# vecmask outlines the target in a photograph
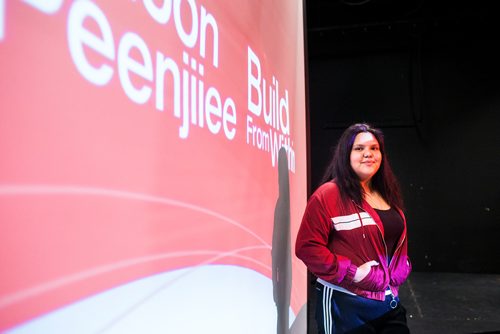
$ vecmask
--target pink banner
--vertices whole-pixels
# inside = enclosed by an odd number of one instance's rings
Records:
[[[0,260],[0,330],[15,326],[86,297],[141,278],[182,268],[218,264],[242,266],[273,279],[272,247],[276,204],[279,196],[278,173],[278,150],[284,148],[289,180],[290,240],[294,240],[306,199],[305,107],[302,1],[241,0],[235,1],[156,0],[100,1],[27,0],[23,1],[0,1],[0,69],[2,74],[0,94]],[[292,247],[290,253],[293,268],[290,305],[296,315],[306,300],[306,270],[294,256]]]

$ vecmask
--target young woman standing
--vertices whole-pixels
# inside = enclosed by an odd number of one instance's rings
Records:
[[[367,124],[354,124],[344,131],[338,143],[324,182],[309,199],[296,240],[296,254],[316,277],[317,301],[316,316],[319,332],[324,334],[343,333],[409,333],[405,309],[401,306],[398,295],[398,288],[407,279],[412,269],[407,253],[407,229],[399,187],[386,156],[383,133]]]

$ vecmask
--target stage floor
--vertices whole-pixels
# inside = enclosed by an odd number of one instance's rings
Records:
[[[400,288],[400,298],[403,305],[407,310],[407,320],[412,334],[464,334],[495,333],[500,334],[500,275],[412,272],[409,278]],[[318,334],[314,317],[316,301],[313,293],[309,306],[309,325],[308,334]]]
[[[429,273],[413,272],[400,290],[400,298],[407,311],[407,319],[412,334],[426,334],[495,333],[500,333],[500,275],[461,274],[451,273]]]

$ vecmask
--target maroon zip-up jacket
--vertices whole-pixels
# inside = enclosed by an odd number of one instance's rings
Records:
[[[333,182],[329,182],[320,186],[309,199],[296,240],[295,251],[298,258],[302,260],[310,271],[316,276],[328,282],[346,289],[357,295],[376,300],[384,300],[386,290],[389,285],[394,296],[398,296],[398,288],[407,278],[411,271],[411,264],[407,254],[407,235],[406,220],[401,210],[397,209],[404,221],[404,229],[390,263],[387,258],[387,251],[384,239],[384,230],[382,222],[374,209],[364,200],[361,207],[353,203],[345,208],[337,204],[341,201],[338,186]],[[361,282],[354,283],[353,278],[358,266],[373,259],[379,262],[379,266],[372,266],[369,274]]]

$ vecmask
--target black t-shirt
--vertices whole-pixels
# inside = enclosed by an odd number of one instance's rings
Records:
[[[404,224],[403,219],[398,212],[398,211],[393,208],[389,208],[391,209],[385,210],[375,209],[381,220],[383,224],[385,237],[385,241],[387,246],[389,260],[392,257],[398,242],[404,229]]]

